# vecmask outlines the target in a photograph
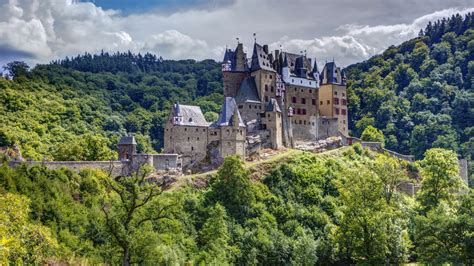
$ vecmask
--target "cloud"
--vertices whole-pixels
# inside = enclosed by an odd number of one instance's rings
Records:
[[[211,58],[221,60],[226,43],[234,46],[236,36],[250,48],[253,42],[252,33],[257,32],[258,42],[269,43],[272,48],[278,48],[281,44],[284,50],[297,53],[304,50],[321,61],[335,58],[340,64],[345,65],[366,59],[393,44],[398,44],[417,35],[418,31],[430,21],[445,17],[457,12],[464,13],[474,10],[468,0],[429,0],[429,6],[424,1],[406,0],[404,5],[398,0],[386,0],[383,5],[371,0],[358,0],[322,1],[316,4],[309,0],[288,1],[280,0],[227,0],[221,4],[217,1],[208,5],[199,0],[195,9],[190,6],[164,12],[154,9],[145,13],[124,14],[117,10],[105,9],[93,3],[73,0],[0,0],[0,47],[13,47],[18,51],[26,52],[25,56],[16,54],[31,63],[44,63],[54,59],[86,52],[114,51],[152,52],[165,58],[176,59],[192,58],[197,59]]]
[[[306,39],[291,39],[284,37],[269,46],[275,49],[281,46],[285,50],[295,52],[306,50],[309,56],[316,57],[320,63],[325,60],[331,60],[335,57],[338,62],[343,66],[367,59],[371,56],[382,52],[391,45],[397,45],[409,39],[416,37],[421,29],[425,28],[429,21],[435,21],[456,13],[465,14],[469,12],[474,12],[474,8],[469,8],[461,10],[452,8],[425,15],[416,19],[409,24],[380,25],[374,26],[351,24],[342,25],[335,29],[339,32],[339,36],[329,36],[305,40]]]

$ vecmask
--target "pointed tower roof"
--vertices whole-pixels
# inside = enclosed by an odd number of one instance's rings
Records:
[[[232,121],[234,113],[236,113],[238,117],[239,125],[240,126],[244,127],[245,125],[238,110],[237,105],[233,97],[226,97],[222,106],[219,116],[218,120],[214,122],[214,123],[210,126],[215,128],[218,127],[225,126],[229,126],[233,124]]]
[[[272,66],[269,55],[267,54],[262,46],[256,43],[255,42],[252,56],[251,67],[251,71],[254,71],[262,69],[270,71],[275,71]]]
[[[137,143],[134,137],[135,136],[123,136],[119,141],[118,145],[137,145]]]
[[[275,98],[271,98],[266,107],[265,111],[268,112],[280,112],[281,114],[281,110],[278,103]]]
[[[260,103],[260,100],[258,96],[258,91],[257,89],[255,77],[246,77],[243,81],[239,89],[236,94],[235,99],[236,103],[240,104],[242,103],[249,102]]]
[[[316,58],[314,58],[314,63],[313,68],[311,72],[311,74],[315,73],[319,73],[317,62]]]

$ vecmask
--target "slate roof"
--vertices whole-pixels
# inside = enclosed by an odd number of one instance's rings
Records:
[[[323,70],[323,75],[321,75],[321,79],[325,77],[323,76],[326,75],[327,83],[330,84],[336,84],[338,83],[336,71],[337,67],[335,63],[336,62],[329,62],[325,64],[325,66]]]
[[[243,81],[239,89],[236,94],[235,99],[236,102],[239,103],[251,102],[260,103],[260,100],[258,96],[258,92],[256,84],[255,77],[246,77]]]
[[[231,71],[247,71],[248,69],[248,64],[247,60],[246,55],[243,50],[243,46],[240,42],[234,51],[231,50],[233,49],[226,49],[223,60],[223,63],[231,62]],[[237,57],[239,53],[245,58],[243,58],[244,64],[243,69],[237,69]]]
[[[302,55],[295,54],[286,52],[282,52],[284,62],[286,60],[288,66],[291,74],[295,74],[296,76],[296,64],[297,58],[302,57]],[[311,68],[311,63],[309,59],[305,56],[303,58],[304,67],[308,70],[312,69]]]
[[[265,111],[268,112],[280,112],[281,114],[281,110],[278,103],[275,98],[271,98],[266,107]]]
[[[118,145],[137,145],[137,141],[136,143],[134,136],[123,136],[119,141]]]
[[[210,123],[206,121],[206,120],[199,106],[183,105],[176,103],[173,107],[173,116],[180,116],[182,117],[182,121],[179,125],[192,126],[201,126],[205,127],[209,126]]]
[[[263,46],[260,45],[256,43],[255,42],[254,46],[251,64],[251,71],[254,71],[262,69],[274,72],[275,71],[273,68],[272,64],[271,64],[269,55],[264,51]]]
[[[244,127],[245,125],[238,110],[237,105],[233,97],[226,97],[222,106],[219,116],[218,120],[213,123],[212,123],[211,127],[216,128],[216,127],[227,126],[231,126],[233,123],[233,117],[235,111],[238,115],[239,125],[240,126]]]

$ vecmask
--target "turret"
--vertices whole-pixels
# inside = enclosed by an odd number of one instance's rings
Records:
[[[318,69],[317,62],[316,58],[314,58],[314,63],[313,68],[311,72],[312,77],[314,78],[317,84],[317,87],[319,87],[320,78],[320,74]]]
[[[178,125],[182,123],[183,121],[182,115],[181,112],[179,103],[175,103],[173,107],[173,124]]]
[[[301,56],[297,58],[295,64],[295,74],[299,77],[303,78],[307,78],[307,69],[304,64],[305,58],[304,56]]]
[[[117,146],[119,157],[118,159],[122,161],[123,160],[131,160],[133,155],[137,153],[136,148],[137,144],[134,137],[132,136],[125,136],[120,139],[120,140]]]

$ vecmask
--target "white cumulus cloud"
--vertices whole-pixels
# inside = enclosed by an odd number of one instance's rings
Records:
[[[257,31],[258,41],[262,43],[269,43],[273,49],[282,46],[285,51],[297,53],[304,50],[312,57],[317,57],[319,61],[330,60],[334,57],[342,66],[363,60],[382,51],[392,44],[398,44],[415,36],[428,22],[457,13],[465,13],[474,11],[473,5],[466,0],[445,1],[441,0],[429,0],[430,5],[409,0],[410,5],[405,5],[396,0],[387,0],[385,5],[373,5],[371,0],[350,1],[348,0],[315,2],[307,0],[290,1],[278,0],[238,0],[210,9],[200,8],[175,11],[171,13],[159,12],[134,13],[126,15],[116,10],[105,10],[90,2],[71,0],[0,0],[0,47],[17,55],[31,55],[27,60],[31,63],[44,63],[54,59],[86,52],[95,53],[102,50],[113,52],[118,51],[151,52],[163,57],[173,59],[183,59],[187,58],[202,59],[210,58],[220,60],[223,55],[225,44],[235,45],[235,38],[239,36],[249,50],[252,45],[252,33]],[[0,59],[9,57],[0,55]]]

